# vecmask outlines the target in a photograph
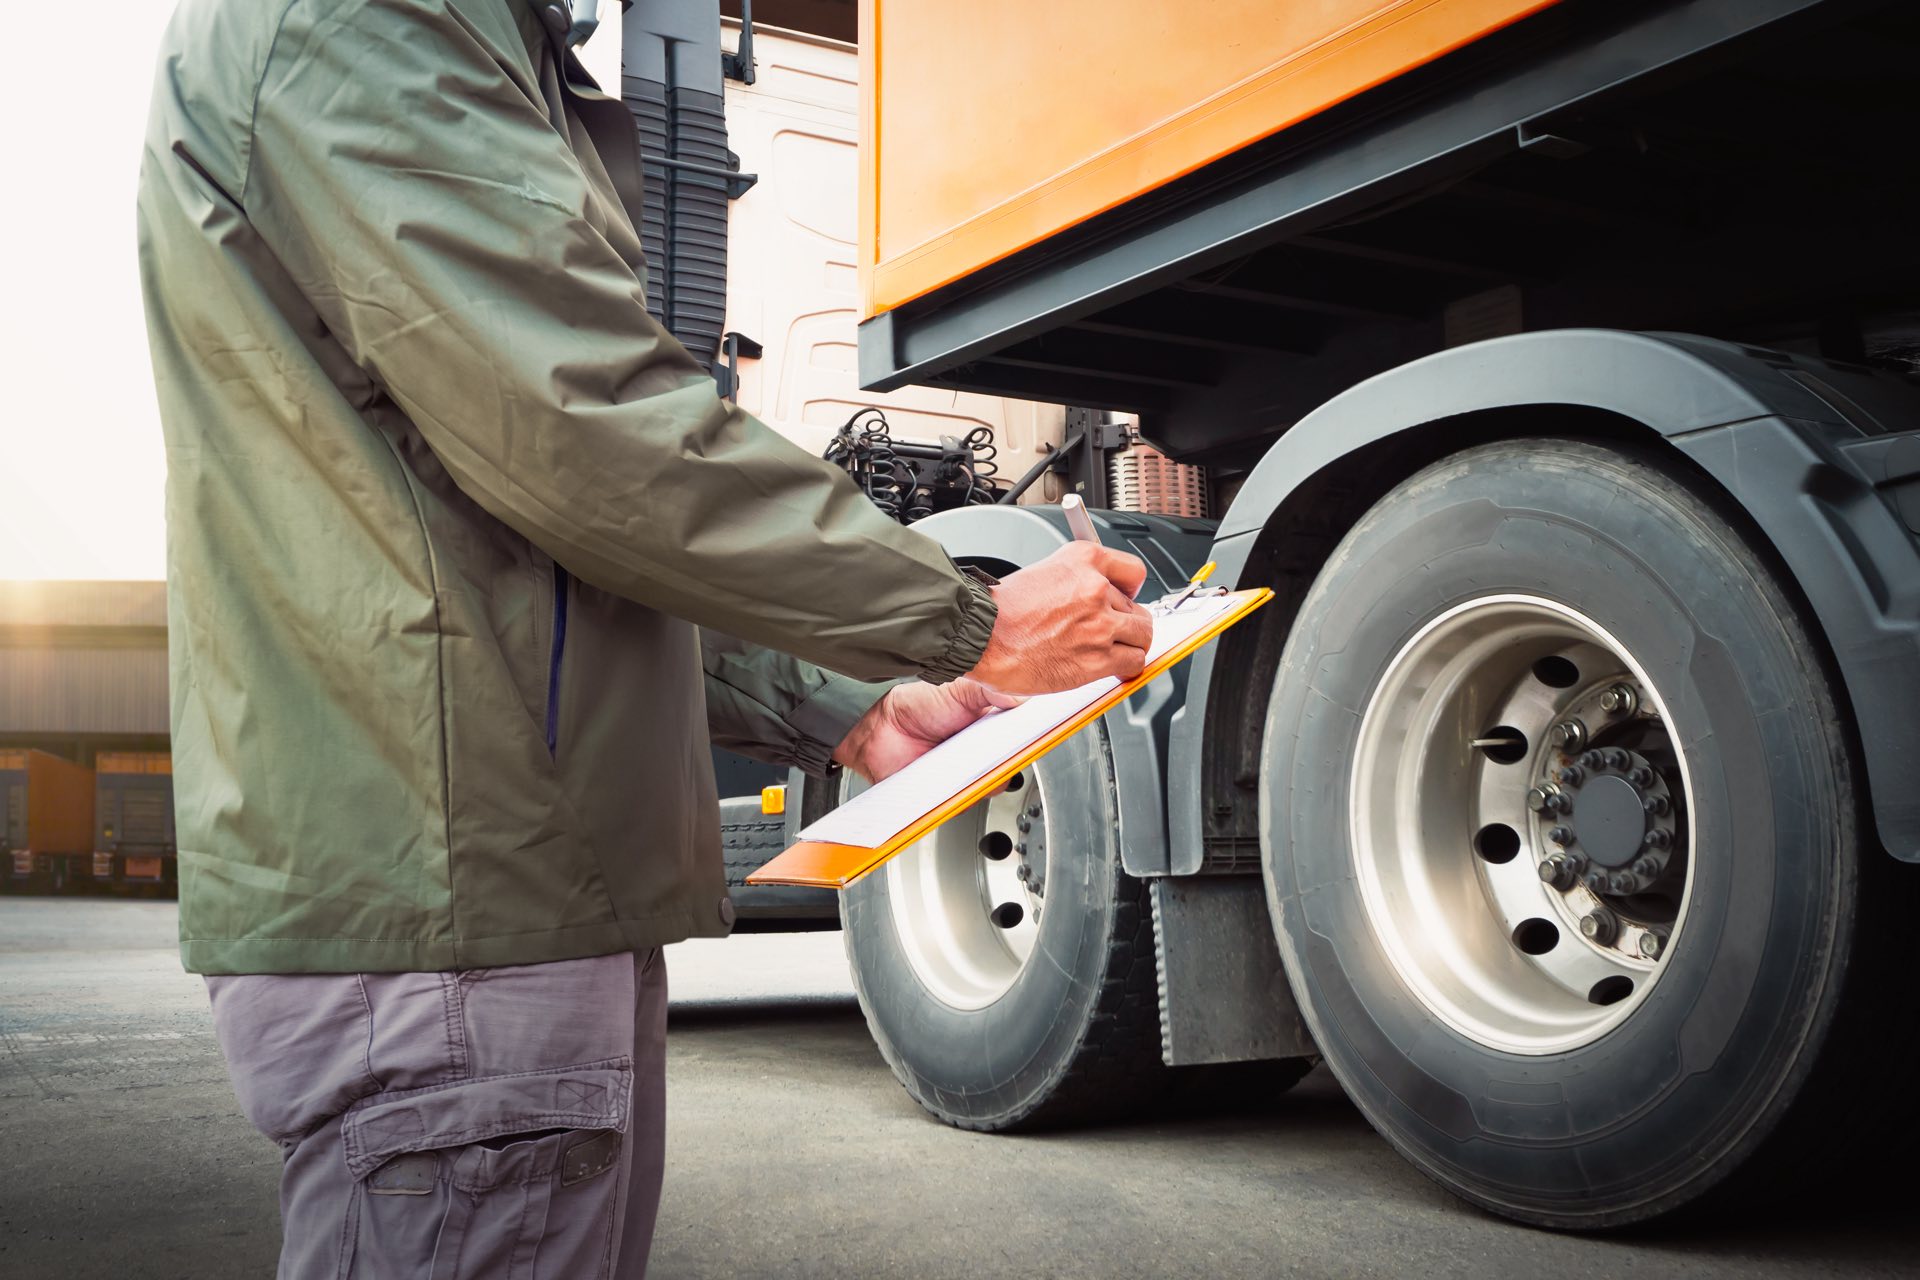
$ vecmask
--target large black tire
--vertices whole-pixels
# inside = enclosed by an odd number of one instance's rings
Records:
[[[1135,1107],[1163,1086],[1153,931],[1146,885],[1121,870],[1113,780],[1105,731],[1096,726],[1077,735],[1033,765],[1046,808],[1045,902],[1032,954],[1004,993],[985,1007],[966,1009],[945,1002],[921,979],[903,948],[883,867],[842,894],[843,929],[856,992],[880,1052],[909,1094],[936,1118],[962,1128],[986,1131],[1029,1129],[1084,1121]]]
[[[1272,696],[1263,765],[1265,871],[1282,952],[1305,1018],[1335,1075],[1376,1128],[1412,1162],[1454,1193],[1518,1221],[1572,1230],[1614,1227],[1830,1180],[1846,1143],[1875,1129],[1874,1149],[1898,1149],[1912,1091],[1898,1076],[1913,1051],[1916,990],[1899,942],[1915,900],[1912,869],[1895,863],[1866,836],[1855,744],[1820,647],[1779,573],[1707,491],[1649,453],[1566,439],[1476,447],[1426,469],[1382,499],[1340,544],[1303,603]],[[1450,1027],[1415,996],[1383,949],[1356,879],[1350,812],[1360,714],[1394,657],[1423,624],[1470,599],[1519,592],[1573,606],[1608,630],[1636,659],[1686,735],[1682,751],[1692,778],[1693,880],[1687,913],[1658,979],[1623,1022],[1582,1047],[1544,1055],[1498,1052]]]

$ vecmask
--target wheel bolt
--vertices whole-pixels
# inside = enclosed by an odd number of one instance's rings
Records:
[[[1584,769],[1591,771],[1604,767],[1605,761],[1601,753],[1597,751],[1589,751],[1580,756],[1579,763]]]
[[[1668,848],[1671,843],[1671,835],[1663,829],[1657,828],[1647,831],[1643,839],[1643,847],[1655,850],[1662,850]]]
[[[1609,885],[1611,891],[1616,894],[1625,894],[1633,891],[1637,886],[1636,877],[1629,872],[1614,872],[1610,878]]]
[[[1575,881],[1574,866],[1564,855],[1555,854],[1549,856],[1539,864],[1538,870],[1540,881],[1557,890],[1569,889]]]
[[[1659,863],[1651,858],[1643,858],[1634,863],[1633,872],[1642,879],[1650,882],[1658,877],[1662,869]]]
[[[1597,908],[1581,918],[1579,925],[1582,936],[1599,945],[1610,945],[1617,933],[1618,925],[1613,913],[1603,908]]]
[[[1643,933],[1639,939],[1638,948],[1641,955],[1648,959],[1658,959],[1664,949],[1664,939],[1659,934],[1650,930]]]
[[[1624,770],[1630,765],[1630,758],[1627,752],[1616,747],[1604,753],[1606,764],[1611,768],[1617,770]]]
[[[1557,770],[1556,777],[1560,783],[1571,786],[1578,786],[1584,778],[1584,770],[1577,765],[1570,765]]]
[[[1582,877],[1582,883],[1590,890],[1596,893],[1604,892],[1607,887],[1607,873],[1597,870],[1589,870]]]
[[[1032,824],[1031,820],[1024,813],[1016,819],[1016,828],[1023,833],[1030,832]]]
[[[1040,817],[1041,813],[1041,806],[1037,801],[1028,807],[1025,812],[1028,817],[1036,819]]]
[[[1553,808],[1553,793],[1542,787],[1534,787],[1527,792],[1526,803],[1529,810],[1536,813],[1547,813]]]
[[[1661,816],[1666,814],[1670,807],[1668,799],[1661,795],[1652,795],[1645,798],[1643,802],[1643,811],[1655,816]]]
[[[1627,771],[1627,780],[1636,786],[1643,787],[1650,785],[1653,779],[1652,771],[1644,766],[1635,766]]]
[[[1610,687],[1601,694],[1598,701],[1601,709],[1611,715],[1628,715],[1633,713],[1637,704],[1637,697],[1632,687],[1624,684],[1618,684]]]
[[[1023,882],[1030,881],[1032,874],[1030,866],[1023,863],[1016,868],[1016,878]]]
[[[1551,747],[1568,754],[1572,754],[1581,750],[1586,740],[1586,729],[1583,723],[1575,717],[1552,725],[1548,732],[1548,742]]]
[[[1565,846],[1574,842],[1575,837],[1573,832],[1570,828],[1563,826],[1556,826],[1549,831],[1548,837],[1555,845]]]

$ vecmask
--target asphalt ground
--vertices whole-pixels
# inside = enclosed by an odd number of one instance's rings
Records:
[[[671,948],[668,1171],[651,1274],[656,1277],[1076,1277],[1239,1276],[1525,1278],[1920,1276],[1920,1216],[1905,1207],[1768,1214],[1757,1221],[1601,1240],[1513,1227],[1452,1199],[1400,1161],[1320,1071],[1283,1096],[1181,1097],[1123,1124],[1019,1139],[957,1132],[925,1117],[898,1086],[866,1036],[835,933],[744,936]],[[171,903],[7,898],[0,913],[0,1278],[217,1279],[270,1276],[277,1247],[276,1150],[238,1116],[211,1031],[202,984],[178,968]]]

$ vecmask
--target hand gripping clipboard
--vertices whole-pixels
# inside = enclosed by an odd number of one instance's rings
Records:
[[[1172,606],[1156,606],[1156,644],[1141,675],[1129,681],[1106,680],[1061,694],[1043,695],[1007,712],[990,713],[926,755],[799,833],[798,842],[747,877],[747,883],[845,888],[929,832],[996,791],[1021,770],[1272,599],[1272,591],[1260,588],[1237,592],[1181,596]]]

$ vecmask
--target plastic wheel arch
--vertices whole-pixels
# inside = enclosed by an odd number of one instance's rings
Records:
[[[1894,483],[1920,484],[1888,462],[1905,433],[1920,431],[1920,390],[1892,376],[1695,336],[1572,329],[1516,335],[1441,352],[1359,383],[1302,419],[1274,444],[1237,493],[1210,555],[1224,584],[1272,586],[1278,598],[1258,619],[1198,654],[1188,665],[1186,707],[1173,717],[1167,760],[1170,873],[1198,871],[1209,842],[1257,841],[1259,723],[1298,601],[1333,545],[1376,498],[1428,462],[1476,443],[1572,428],[1602,436],[1664,443],[1714,482],[1772,550],[1804,595],[1854,713],[1879,839],[1893,856],[1920,863],[1920,794],[1896,771],[1920,752],[1920,660],[1920,530],[1909,529],[1887,493]]]
[[[1118,794],[1123,869],[1134,877],[1162,872],[1167,864],[1165,790],[1167,745],[1171,724],[1185,700],[1187,662],[1103,716],[1112,749]],[[1043,558],[1073,538],[1060,508],[985,505],[958,508],[929,517],[912,526],[938,541],[951,556],[1000,575]],[[1140,555],[1149,570],[1139,598],[1148,601],[1183,584],[1207,559],[1215,528],[1212,522],[1094,509],[1094,526],[1108,545]]]

